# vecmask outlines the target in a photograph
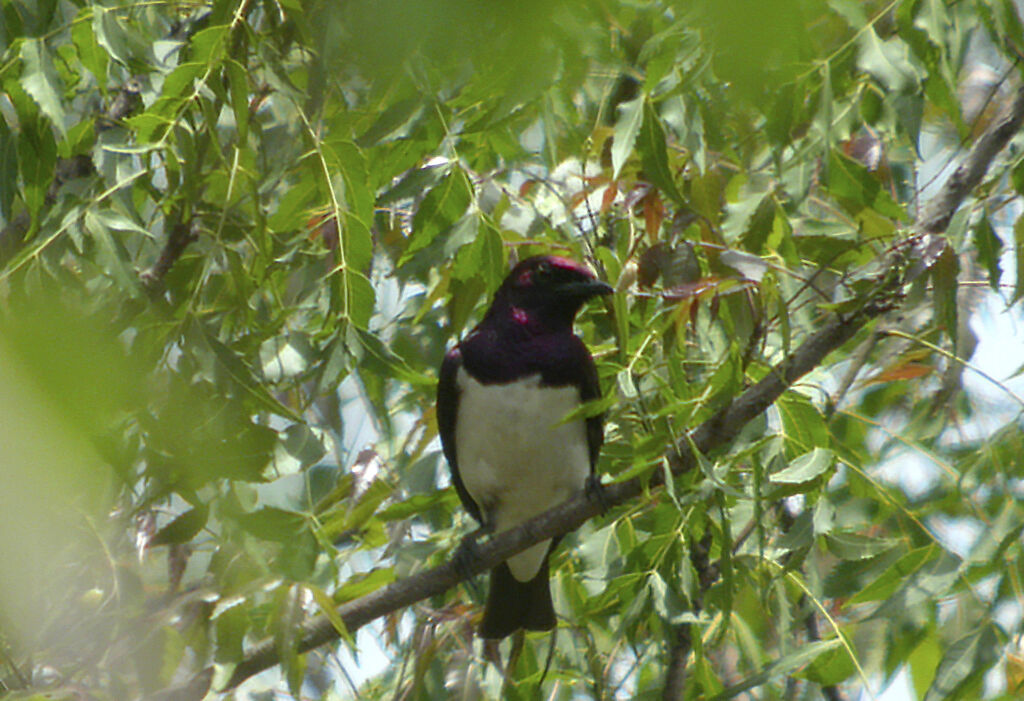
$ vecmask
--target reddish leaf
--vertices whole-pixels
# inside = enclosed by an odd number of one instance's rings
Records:
[[[310,217],[307,222],[308,237],[311,241],[320,235],[323,239],[324,243],[328,249],[333,250],[337,247],[339,240],[339,234],[336,220],[331,212],[319,212]]]
[[[657,241],[661,225],[665,215],[665,208],[660,196],[656,191],[652,191],[643,199],[643,210],[645,223],[645,227],[649,240],[653,243]]]
[[[603,194],[600,210],[601,213],[605,213],[609,211],[618,193],[617,182],[613,182],[608,185]]]
[[[907,362],[887,369],[865,380],[862,385],[880,384],[902,380],[914,379],[925,376],[933,372],[934,368],[931,366],[915,362]]]

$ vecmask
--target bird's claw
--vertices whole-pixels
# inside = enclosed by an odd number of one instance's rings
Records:
[[[604,486],[600,480],[600,476],[595,473],[590,475],[586,480],[584,490],[586,496],[589,500],[598,504],[602,513],[607,512],[611,505],[608,500],[607,493]]]

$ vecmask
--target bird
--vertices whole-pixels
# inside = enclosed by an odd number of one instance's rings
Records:
[[[480,322],[446,354],[440,368],[436,407],[439,434],[455,490],[465,510],[481,524],[481,532],[503,533],[596,483],[595,467],[603,440],[603,415],[565,420],[568,415],[583,404],[601,397],[598,375],[591,352],[573,330],[574,319],[587,300],[614,290],[583,265],[565,257],[542,255],[528,258],[516,264],[496,291],[490,306]],[[537,544],[511,557],[490,571],[488,594],[478,634],[483,639],[501,639],[521,629],[547,632],[557,624],[550,591],[548,558],[559,538]]]

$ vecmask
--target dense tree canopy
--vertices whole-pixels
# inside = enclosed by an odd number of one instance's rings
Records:
[[[117,3],[106,0],[2,0],[0,43],[0,693],[4,698],[493,698],[854,699],[897,681],[916,699],[1020,698],[1024,684],[1024,457],[1024,401],[1009,380],[972,362],[981,329],[991,330],[1015,370],[1024,360],[1019,332],[1024,286],[1023,21],[1014,0],[509,1],[435,0],[235,0]],[[448,559],[473,522],[460,508],[440,453],[432,397],[444,349],[475,323],[512,260],[549,251],[587,261],[617,294],[587,307],[577,328],[596,356],[605,398],[583,408],[606,413],[606,443],[599,462],[606,504],[581,495],[524,527],[484,541],[471,573]],[[570,529],[551,562],[559,629],[486,649],[473,636],[484,592],[474,575],[530,544]]]

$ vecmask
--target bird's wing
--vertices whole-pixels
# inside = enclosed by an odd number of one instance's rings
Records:
[[[465,509],[480,523],[484,522],[478,505],[473,501],[465,487],[460,475],[456,452],[456,422],[459,400],[459,389],[457,385],[457,374],[462,365],[461,351],[456,346],[446,354],[440,370],[436,404],[438,428],[444,454],[450,467],[453,485]]]
[[[583,351],[580,355],[580,395],[583,402],[587,402],[601,398],[601,393],[598,375],[595,363],[589,351],[581,341],[580,345]],[[586,418],[586,430],[591,469],[591,473],[594,473],[599,454],[604,438],[604,432],[603,428],[604,418],[603,413]]]

